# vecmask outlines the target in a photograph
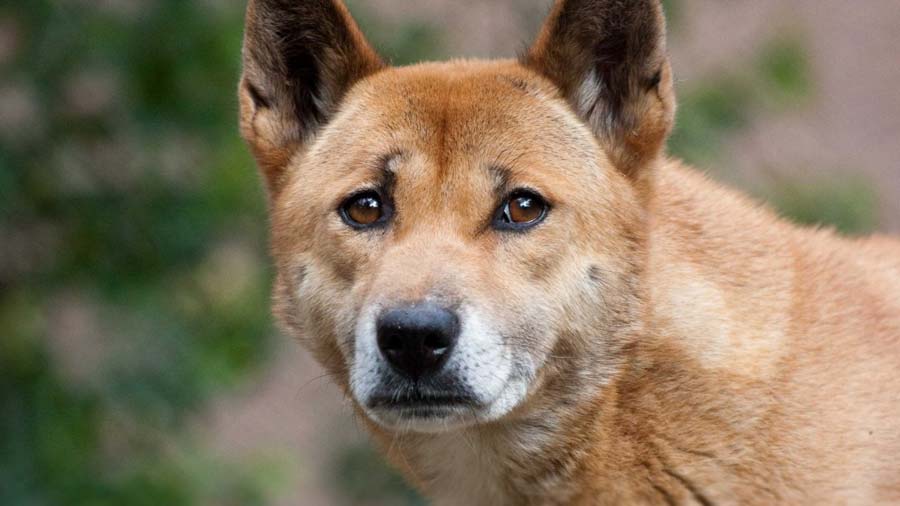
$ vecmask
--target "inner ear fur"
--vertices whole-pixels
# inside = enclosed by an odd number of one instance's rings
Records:
[[[239,88],[241,115],[241,133],[250,146],[271,192],[277,192],[285,168],[293,154],[331,118],[347,91],[357,82],[383,68],[384,64],[365,39],[346,7],[340,0],[250,0],[247,10],[243,52],[243,71]]]
[[[672,73],[666,50],[666,24],[660,0],[557,0],[535,43],[523,58],[523,64],[542,74],[556,84],[577,114],[589,125],[617,167],[631,178],[640,179],[649,165],[660,155],[673,124],[675,107]]]

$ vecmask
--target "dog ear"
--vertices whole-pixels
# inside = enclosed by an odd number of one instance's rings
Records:
[[[347,91],[354,83],[382,68],[383,63],[366,41],[341,0],[250,0],[247,11],[243,53],[243,73],[240,84],[241,133],[250,146],[271,192],[278,191],[285,167],[294,153],[330,119]]]
[[[576,112],[592,129],[619,169],[633,178],[641,177],[641,169],[659,155],[671,129],[674,117],[675,103],[671,70],[666,51],[664,14],[659,0],[557,0],[537,40],[524,58],[524,64],[544,75],[557,85]]]

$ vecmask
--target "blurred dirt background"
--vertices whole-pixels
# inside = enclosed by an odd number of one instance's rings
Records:
[[[224,0],[36,0],[27,3],[6,0],[0,10],[0,505],[57,505],[386,505],[425,504],[379,461],[337,390],[299,346],[273,331],[268,313],[269,263],[265,253],[265,204],[251,160],[237,137],[235,99],[243,2]],[[894,0],[669,0],[670,43],[681,103],[671,151],[719,179],[742,188],[799,222],[830,225],[847,234],[900,231],[900,5]],[[445,57],[510,57],[525,49],[549,8],[548,0],[355,0],[350,7],[381,52],[397,64]]]

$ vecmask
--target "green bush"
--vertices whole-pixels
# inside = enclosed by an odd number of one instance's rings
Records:
[[[876,191],[867,181],[857,178],[843,178],[816,181],[792,182],[784,183],[767,192],[772,203],[785,216],[799,223],[809,225],[831,227],[844,234],[855,235],[870,233],[875,230],[878,224],[878,201]]]
[[[0,92],[6,107],[18,112],[17,125],[0,129],[0,230],[14,238],[0,261],[0,310],[3,331],[0,376],[0,504],[120,505],[265,504],[275,488],[254,471],[258,464],[234,464],[207,458],[184,424],[216,395],[242,382],[266,364],[272,335],[269,318],[264,204],[250,160],[235,133],[235,86],[243,16],[238,6],[224,7],[170,0],[140,4],[36,0],[26,6],[0,7],[0,18],[17,51],[0,73]],[[54,322],[65,312],[80,314],[75,322]],[[82,354],[102,357],[80,364]],[[73,341],[72,333],[81,334],[90,342]],[[227,269],[231,280],[215,282]]]

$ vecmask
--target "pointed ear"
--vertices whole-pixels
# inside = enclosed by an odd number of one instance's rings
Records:
[[[555,5],[536,42],[524,58],[524,64],[544,75],[556,84],[574,109],[592,129],[619,169],[634,178],[641,177],[641,169],[659,156],[673,123],[675,107],[671,70],[666,51],[664,14],[659,0],[557,0]]]
[[[344,5],[338,0],[250,0],[247,12],[243,54],[243,73],[240,84],[241,133],[250,146],[271,192],[278,192],[285,167],[294,153],[330,119],[347,91],[353,84],[384,67],[382,62],[366,41]]]

